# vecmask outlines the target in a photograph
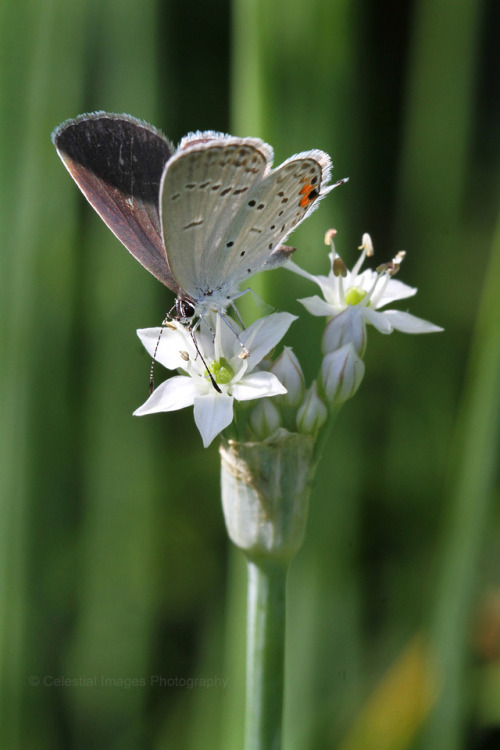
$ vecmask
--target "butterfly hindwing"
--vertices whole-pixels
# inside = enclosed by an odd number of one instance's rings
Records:
[[[329,191],[326,186],[330,173],[331,165],[329,157],[322,151],[311,151],[293,157],[271,172],[249,192],[245,206],[238,212],[228,230],[228,239],[234,243],[230,254],[219,256],[219,262],[213,273],[221,279],[231,275],[236,284],[265,267],[274,267],[285,261],[290,253],[282,252],[282,244],[290,233],[316,208],[320,200]]]
[[[132,117],[98,112],[65,122],[54,131],[52,138],[60,156],[71,175],[93,207],[117,237],[137,260],[160,281],[178,294],[179,288],[170,271],[163,244],[159,204],[159,197],[161,177],[173,150],[166,138],[153,128]]]

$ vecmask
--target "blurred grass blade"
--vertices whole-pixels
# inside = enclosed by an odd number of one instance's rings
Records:
[[[428,650],[420,638],[415,638],[394,663],[380,682],[344,741],[338,750],[406,750],[411,747],[417,733],[435,699],[438,687],[428,656]]]
[[[331,155],[335,166],[334,179],[345,175],[341,170],[347,168],[339,160],[347,147],[351,156],[357,153],[355,141],[358,132],[352,125],[358,100],[354,94],[356,37],[357,29],[351,0],[313,0],[309,4],[293,0],[278,0],[270,4],[263,0],[232,0],[231,129],[236,135],[260,137],[271,144],[275,153],[275,166],[295,153],[314,148],[323,149]],[[298,262],[312,267],[315,257],[324,262],[325,254],[323,240],[325,230],[334,223],[346,228],[342,209],[346,196],[345,190],[340,188],[326,198],[318,210],[291,235],[290,243],[299,248]],[[283,273],[259,274],[251,286],[265,301],[278,307],[289,303],[294,281],[288,273],[286,286],[280,282],[284,277]],[[329,108],[333,101],[336,113],[341,111],[343,116],[332,116]],[[244,320],[249,299],[242,298]]]
[[[475,104],[473,85],[478,55],[479,27],[483,3],[476,0],[462,0],[458,3],[448,0],[418,0],[414,10],[407,96],[400,181],[400,220],[411,220],[416,232],[420,233],[427,227],[445,227],[448,233],[451,224],[458,231],[461,205],[468,172],[467,158]]]
[[[78,592],[78,614],[73,641],[63,665],[67,674],[76,676],[97,675],[97,685],[91,690],[68,689],[66,698],[70,706],[75,747],[137,748],[145,745],[145,702],[149,686],[151,637],[153,633],[155,580],[152,566],[156,544],[153,501],[161,491],[162,501],[167,501],[165,482],[156,484],[155,449],[151,422],[132,418],[132,411],[147,392],[147,368],[131,366],[140,350],[134,331],[141,323],[140,311],[155,318],[155,293],[161,289],[127,254],[112,234],[78,195],[88,229],[83,235],[84,281],[81,316],[82,337],[88,347],[81,393],[83,401],[84,515],[81,529]],[[113,112],[126,112],[150,122],[158,121],[155,112],[158,100],[156,1],[138,4],[133,0],[103,0],[93,6],[93,25],[102,31],[97,37],[90,28],[94,56],[100,63],[98,75],[88,78],[88,100],[80,102],[78,112],[101,109]],[[123,690],[122,680],[135,680],[135,687]],[[66,174],[67,190],[77,190]]]
[[[491,517],[500,443],[500,302],[498,291],[500,276],[500,215],[490,264],[486,277],[473,345],[471,349],[464,396],[457,426],[450,478],[450,503],[444,528],[432,634],[435,656],[443,681],[442,696],[430,721],[422,746],[426,750],[456,750],[461,744],[465,724],[470,714],[470,706],[466,704],[469,691],[465,671],[469,629],[485,532]]]
[[[69,102],[81,89],[75,74],[81,49],[84,5],[78,3],[71,9],[60,0],[38,3],[21,0],[1,7],[0,45],[2,58],[0,77],[0,139],[2,143],[0,193],[1,232],[0,279],[1,349],[0,524],[2,539],[0,546],[0,671],[1,675],[0,730],[3,745],[15,750],[29,746],[34,734],[39,749],[53,747],[54,732],[50,713],[42,708],[48,704],[49,694],[36,681],[45,661],[39,638],[46,628],[47,600],[40,604],[50,586],[39,559],[58,535],[60,517],[50,518],[55,498],[64,493],[67,468],[72,465],[72,456],[60,460],[68,443],[67,350],[70,319],[60,312],[65,309],[74,266],[72,253],[67,252],[68,216],[54,222],[51,203],[43,204],[51,190],[52,166],[56,166],[50,141],[54,112],[64,98]],[[71,56],[58,28],[60,23],[71,40]],[[51,353],[58,352],[60,368],[49,363]],[[64,69],[59,72],[61,44],[64,48]],[[55,262],[58,272],[49,281],[44,273],[53,271]],[[28,704],[33,723],[25,722]],[[73,76],[70,91],[66,86],[69,76]],[[27,682],[31,673],[36,682]]]

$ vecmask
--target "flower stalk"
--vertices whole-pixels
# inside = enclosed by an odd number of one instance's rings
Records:
[[[225,520],[230,539],[246,554],[248,567],[247,663],[245,750],[280,750],[282,734],[285,637],[286,582],[289,564],[302,545],[305,530],[313,470],[314,439],[309,435],[300,435],[281,428],[263,442],[245,443],[224,440],[221,447],[222,471],[222,497]]]
[[[254,561],[248,558],[247,658],[245,750],[280,750],[282,741],[282,720],[283,714],[285,631],[287,562],[270,560],[264,558]]]

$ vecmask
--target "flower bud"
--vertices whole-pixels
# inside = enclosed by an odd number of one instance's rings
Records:
[[[282,404],[286,406],[295,407],[299,405],[303,398],[305,390],[305,383],[304,376],[299,361],[291,348],[285,346],[283,351],[279,357],[275,360],[271,368],[271,372],[275,375],[287,390],[287,393],[277,397]]]
[[[264,398],[259,400],[253,409],[250,418],[250,423],[251,427],[254,432],[257,439],[262,440],[270,436],[277,428],[281,426],[281,416],[279,411],[273,401],[275,399]]]
[[[326,355],[322,363],[321,374],[323,389],[331,405],[340,405],[353,396],[356,392],[363,378],[365,369],[364,363],[356,353],[352,344],[347,344],[338,350]]]
[[[232,541],[251,559],[272,559],[289,562],[301,546],[305,530],[311,485],[314,469],[314,438],[310,435],[291,433],[280,427],[268,440],[252,443],[239,443],[222,439],[221,449],[221,482],[223,507],[227,530]]]
[[[298,409],[296,422],[299,433],[306,433],[315,434],[328,418],[328,411],[327,407],[319,397],[315,381],[307,391],[303,402]]]
[[[366,324],[363,317],[362,312],[356,304],[348,307],[343,311],[328,322],[323,335],[322,350],[324,354],[328,354],[341,348],[347,344],[351,344],[358,355],[363,356],[366,348]]]

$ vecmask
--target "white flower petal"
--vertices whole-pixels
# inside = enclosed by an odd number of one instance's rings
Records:
[[[151,357],[153,357],[156,349],[156,360],[165,367],[172,370],[185,367],[186,363],[180,355],[180,351],[187,351],[192,357],[196,355],[188,329],[180,326],[172,329],[168,326],[143,329],[138,329],[137,334]]]
[[[364,307],[364,315],[366,323],[373,325],[380,333],[389,334],[394,330],[390,320],[387,317],[387,312],[378,312],[368,307]]]
[[[406,333],[416,334],[421,333],[442,332],[444,329],[425,320],[419,318],[409,313],[395,310],[390,310],[383,313],[384,317],[388,319],[394,329]]]
[[[338,281],[331,272],[329,276],[321,275],[313,275],[304,270],[290,260],[284,266],[295,273],[317,284],[320,288],[325,298],[332,302],[337,301],[339,295],[338,288]],[[331,262],[333,262],[333,254],[329,255]],[[323,315],[329,313],[313,313],[311,314]]]
[[[215,392],[204,396],[199,396],[194,399],[194,417],[196,425],[202,437],[204,447],[208,447],[215,437],[232,422],[233,416],[233,398],[224,394],[219,394]]]
[[[248,350],[250,354],[246,361],[248,362],[247,372],[251,371],[279,342],[288,330],[291,324],[298,317],[289,313],[284,312],[280,313],[274,313],[258,320],[241,333],[240,340]]]
[[[358,274],[354,274],[349,270],[344,282],[345,288],[346,290],[353,286],[361,289],[366,292],[369,292],[372,288],[379,275],[377,272],[369,268],[367,268]]]
[[[335,307],[319,297],[318,295],[306,298],[302,298],[298,300],[306,309],[311,314],[315,316],[334,316],[340,311]]]
[[[219,359],[223,355],[228,361],[241,353],[241,327],[231,318],[217,314],[215,322],[215,327],[211,330],[215,332],[215,339],[213,332],[211,336],[213,344],[211,348],[214,352],[214,358]],[[208,351],[206,347],[204,351]]]
[[[235,384],[231,390],[234,397],[239,401],[243,401],[283,394],[286,393],[286,389],[273,373],[263,372],[254,372],[248,375],[245,375],[241,382]]]
[[[398,300],[405,299],[414,296],[418,291],[416,287],[412,287],[396,279],[391,279],[388,283],[380,297],[377,300],[376,305],[377,309],[383,306]],[[375,297],[377,297],[377,293],[375,291]]]
[[[178,410],[193,405],[197,392],[194,381],[190,377],[184,376],[175,376],[170,378],[157,387],[153,393],[143,405],[134,412],[134,416],[140,416],[152,413]]]
[[[332,272],[328,277],[322,276],[318,276],[316,280],[326,301],[334,307],[341,308],[342,304],[340,290],[340,283],[339,278],[335,277]]]
[[[309,273],[290,260],[288,260],[283,267],[293,272],[298,275],[308,279],[314,282],[314,283],[318,283],[318,277]]]

